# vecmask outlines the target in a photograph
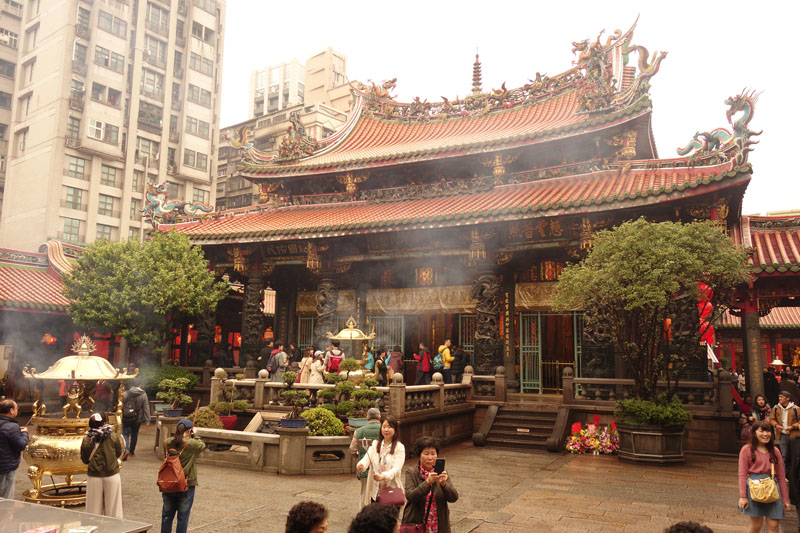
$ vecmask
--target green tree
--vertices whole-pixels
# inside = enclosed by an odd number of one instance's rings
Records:
[[[719,227],[710,222],[677,223],[669,222],[654,223],[639,219],[596,234],[593,247],[585,259],[564,269],[557,286],[556,307],[562,309],[583,309],[585,314],[586,333],[594,342],[615,344],[634,381],[634,396],[643,400],[660,400],[656,382],[665,379],[667,386],[665,400],[669,401],[690,358],[700,356],[699,340],[705,327],[717,317],[722,307],[730,302],[736,286],[746,281],[749,274],[744,251],[736,247]],[[698,303],[702,297],[697,283],[705,283],[713,293],[714,313],[701,323]]]
[[[129,241],[124,243],[97,241],[86,249],[71,273],[64,278],[64,295],[72,300],[68,313],[75,323],[101,333],[117,334],[127,339],[131,346],[154,344],[158,353],[163,356],[163,349],[169,341],[173,319],[190,317],[213,311],[226,292],[226,285],[215,280],[199,247],[192,247],[187,237],[173,232],[156,232],[151,240],[143,243]]]

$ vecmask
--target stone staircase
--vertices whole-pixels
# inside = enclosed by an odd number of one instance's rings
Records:
[[[500,408],[487,435],[486,442],[488,446],[519,449],[530,449],[545,450],[546,441],[551,436],[555,424],[558,407],[557,405],[540,405],[510,406],[506,405]]]

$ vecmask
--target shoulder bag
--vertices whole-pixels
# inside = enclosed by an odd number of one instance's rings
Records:
[[[757,479],[748,478],[748,484],[750,497],[753,501],[761,503],[772,503],[779,500],[780,496],[777,484],[775,480],[774,464],[771,463],[771,477],[767,478]]]
[[[401,524],[399,529],[399,533],[425,533],[428,516],[430,509],[431,505],[431,501],[428,500],[428,493],[433,492],[433,486],[430,486],[428,491],[425,496],[426,502],[426,507],[422,524],[411,523],[405,524]],[[433,496],[435,499],[435,494]]]

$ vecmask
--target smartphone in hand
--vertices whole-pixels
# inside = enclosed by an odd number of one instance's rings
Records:
[[[445,459],[443,458],[437,458],[434,465],[434,470],[437,474],[441,474],[445,469]]]

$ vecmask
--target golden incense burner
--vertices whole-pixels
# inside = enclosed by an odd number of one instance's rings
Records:
[[[33,415],[29,423],[30,440],[23,453],[24,460],[29,464],[28,475],[33,487],[23,493],[26,501],[58,506],[73,506],[85,503],[85,481],[76,481],[72,478],[77,474],[86,474],[88,468],[80,459],[80,446],[88,427],[88,417],[94,409],[94,400],[91,396],[98,380],[119,381],[115,411],[107,413],[110,422],[118,436],[121,431],[122,396],[124,391],[123,381],[133,379],[138,373],[138,369],[132,374],[122,373],[103,358],[90,355],[95,349],[93,342],[84,334],[72,347],[73,355],[61,358],[43,373],[37,374],[35,368],[22,370],[27,379],[42,380],[64,380],[69,386],[66,403],[59,414],[46,414],[46,407],[40,398],[40,384],[37,383]],[[65,477],[65,482],[42,485],[42,479],[44,475]]]

